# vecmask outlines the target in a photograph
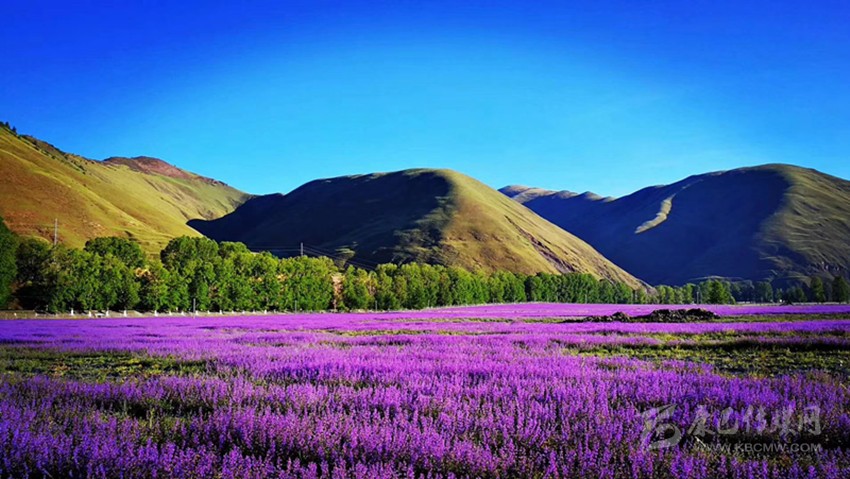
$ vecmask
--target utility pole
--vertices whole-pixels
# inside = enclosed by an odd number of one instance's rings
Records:
[[[54,227],[53,244],[55,247],[58,243],[58,218],[54,218]]]

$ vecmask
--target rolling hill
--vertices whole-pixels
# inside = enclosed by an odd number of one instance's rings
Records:
[[[680,284],[712,276],[751,280],[774,279],[780,283],[794,281],[810,275],[831,276],[850,272],[850,182],[812,170],[789,165],[772,164],[693,176],[673,184],[646,188],[621,198],[603,198],[591,193],[556,192],[518,186],[505,187],[500,191],[589,243],[604,255],[636,276],[652,284]]]
[[[156,252],[171,238],[182,235],[200,235],[186,223],[195,218],[215,219],[230,212],[250,197],[246,194],[217,181],[187,172],[155,158],[111,158],[104,161],[95,161],[64,152],[46,142],[27,136],[20,136],[6,128],[0,126],[0,177],[2,181],[0,192],[0,214],[12,230],[21,235],[32,235],[52,239],[54,220],[58,220],[60,242],[79,248],[89,239],[98,236],[120,236],[136,238],[147,251]]]
[[[420,261],[488,270],[503,269],[526,273],[579,271],[627,283],[635,288],[641,285],[636,279],[609,261],[584,242],[538,216],[526,208],[476,180],[453,171],[417,169],[391,173],[350,176],[312,181],[285,195],[280,194],[255,197],[227,216],[213,221],[191,221],[190,226],[217,240],[242,241],[255,250],[270,250],[284,255],[297,250],[302,242],[313,251],[335,252],[345,250],[354,251],[353,260],[365,264],[388,262]]]

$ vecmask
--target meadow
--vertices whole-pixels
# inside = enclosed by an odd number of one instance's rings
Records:
[[[850,324],[847,306],[715,306],[719,320],[686,323],[584,322],[580,317],[624,312],[636,317],[659,306],[522,304],[385,313],[314,314],[238,317],[182,317],[0,321],[0,477],[361,478],[560,478],[582,477],[695,478],[844,478],[850,476]]]

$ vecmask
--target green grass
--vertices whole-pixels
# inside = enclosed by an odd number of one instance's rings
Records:
[[[844,336],[842,332],[810,334],[806,333],[758,335],[764,337],[780,339],[793,337],[806,340],[799,343],[767,343],[756,339],[754,335],[725,332],[719,333],[692,335],[650,334],[634,335],[660,341],[656,344],[604,344],[588,346],[569,346],[563,349],[564,353],[600,357],[625,357],[651,361],[663,366],[668,361],[684,361],[695,364],[707,364],[724,374],[770,377],[796,373],[827,373],[843,380],[850,379],[850,351],[845,344],[835,344],[822,339],[829,336]]]
[[[94,351],[86,352],[36,348],[12,345],[2,345],[0,349],[0,374],[21,377],[29,377],[40,375],[90,382],[120,381],[166,375],[200,375],[209,371],[204,361],[187,361],[169,357],[159,357],[123,352]]]

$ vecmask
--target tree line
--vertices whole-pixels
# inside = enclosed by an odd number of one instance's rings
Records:
[[[252,253],[243,243],[217,242],[207,238],[182,237],[171,240],[155,259],[148,258],[137,243],[124,238],[107,237],[89,240],[82,250],[50,245],[38,239],[21,239],[15,253],[17,297],[23,305],[52,312],[137,309],[148,311],[290,311],[418,309],[437,306],[536,301],[628,303],[646,297],[644,291],[637,292],[625,285],[596,279],[588,274],[541,274],[530,276],[503,271],[491,273],[475,272],[456,267],[415,263],[379,265],[373,270],[341,265],[326,257],[306,257],[278,258],[266,252]]]
[[[505,271],[489,273],[428,264],[383,264],[370,271],[340,264],[327,257],[306,257],[278,258],[266,252],[254,253],[241,243],[219,242],[206,238],[181,237],[171,240],[155,259],[145,255],[138,243],[129,239],[113,237],[93,238],[81,249],[53,246],[37,238],[16,238],[0,220],[0,306],[14,299],[20,307],[57,312],[96,310],[136,310],[166,312],[193,311],[293,311],[418,309],[439,306],[524,302],[708,304],[725,304],[737,301],[848,301],[850,290],[841,276],[827,286],[817,277],[807,289],[774,290],[769,283],[734,283],[712,280],[677,287],[660,286],[652,293],[581,273],[524,275]]]
[[[727,304],[737,302],[768,303],[814,303],[835,302],[844,303],[850,301],[850,284],[843,276],[837,275],[830,281],[824,281],[820,276],[812,276],[805,281],[799,280],[781,287],[775,287],[771,281],[732,281],[710,280],[702,282],[698,285],[690,284],[680,287],[672,287],[663,285],[656,287],[656,302],[664,304],[703,303]]]

